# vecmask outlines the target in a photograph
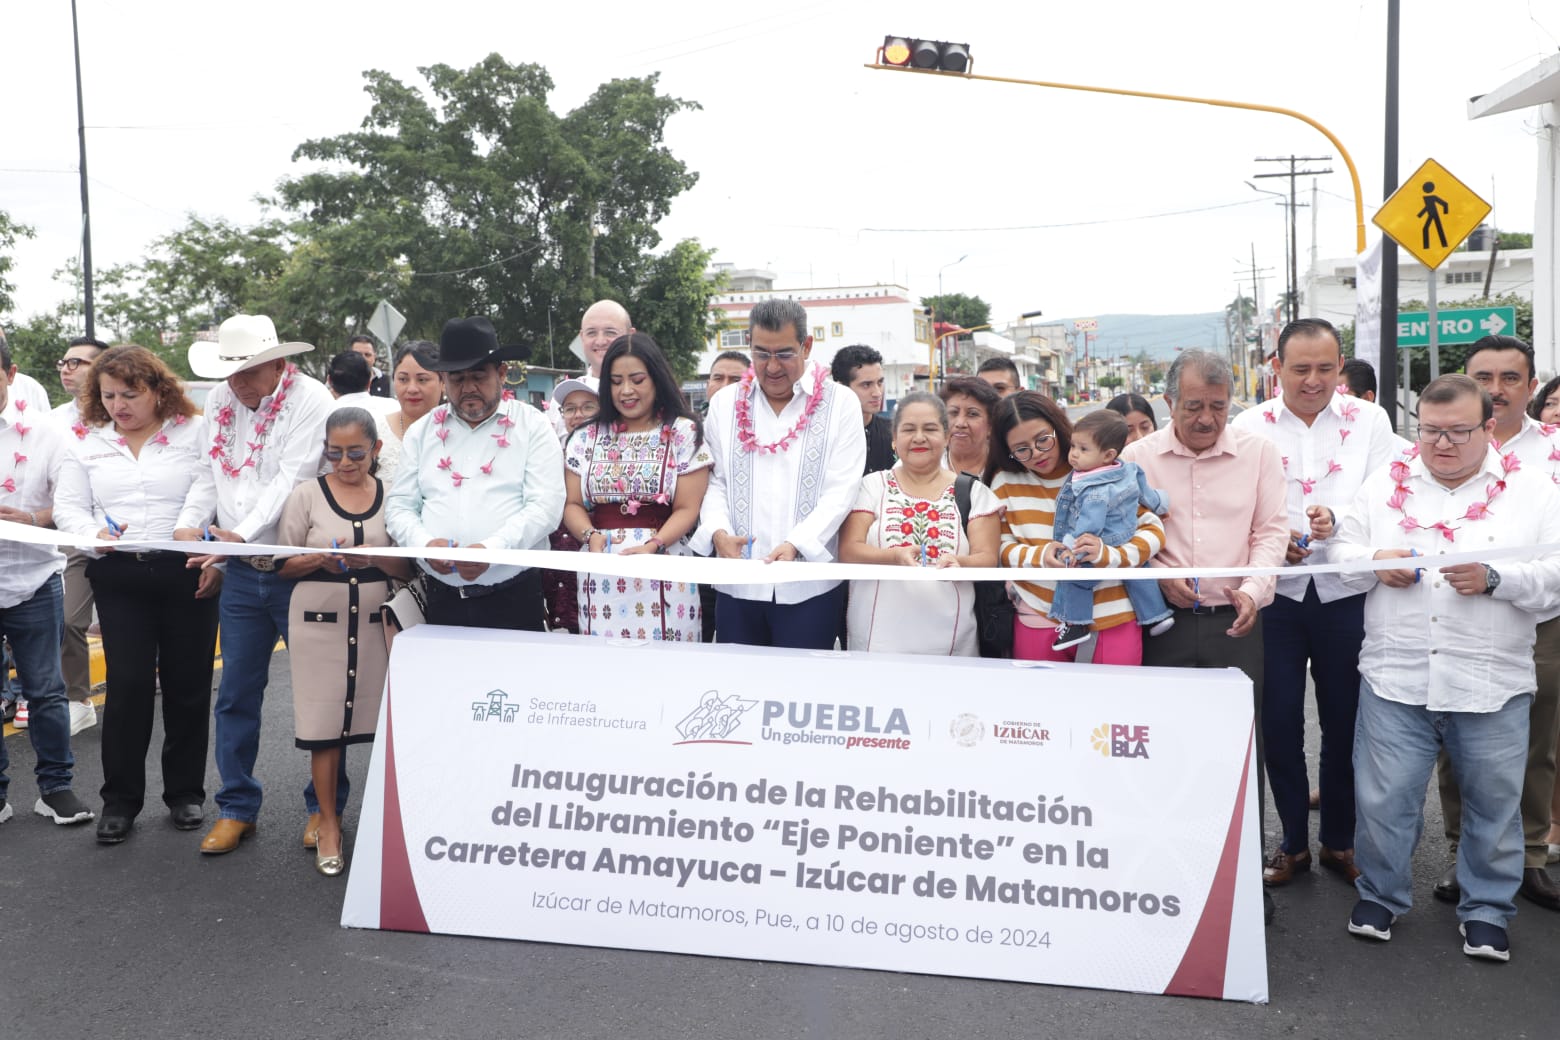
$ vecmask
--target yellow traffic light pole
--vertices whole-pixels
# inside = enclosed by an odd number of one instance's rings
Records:
[[[1347,149],[1331,131],[1311,117],[1290,109],[1253,103],[1116,88],[975,74],[971,72],[955,72],[889,64],[880,61],[866,64],[869,69],[903,72],[1040,87],[1189,103],[1278,114],[1300,120],[1323,134],[1336,149],[1347,166],[1353,189],[1356,222],[1357,253],[1364,253],[1366,246],[1366,237],[1362,195],[1356,166]]]

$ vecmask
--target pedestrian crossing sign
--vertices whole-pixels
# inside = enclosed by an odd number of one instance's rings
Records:
[[[1383,205],[1373,218],[1375,224],[1428,268],[1436,269],[1490,213],[1491,206],[1433,159],[1427,159]]]

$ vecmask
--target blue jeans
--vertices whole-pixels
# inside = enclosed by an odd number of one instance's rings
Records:
[[[1339,851],[1355,847],[1355,814],[1352,752],[1360,687],[1358,660],[1364,632],[1364,594],[1322,604],[1312,582],[1300,603],[1278,595],[1260,614],[1264,647],[1264,708],[1262,720],[1269,788],[1283,830],[1282,851],[1295,855],[1309,849],[1309,783],[1304,744],[1307,664],[1313,679],[1321,737],[1319,781],[1321,796],[1318,832],[1321,845]]]
[[[1056,581],[1050,614],[1051,619],[1073,624],[1092,625],[1094,613],[1094,591],[1098,583],[1094,581],[1081,580],[1077,581]],[[1156,579],[1128,580],[1123,583],[1138,626],[1151,626],[1172,616],[1172,612],[1162,595]],[[1090,564],[1081,564],[1081,568],[1091,568]]]
[[[35,769],[40,796],[71,788],[74,761],[70,743],[69,716],[60,661],[61,634],[63,627],[63,594],[60,576],[52,574],[30,598],[12,607],[0,609],[0,636],[10,641],[20,684],[25,689],[30,715],[28,732],[36,757]],[[0,739],[0,801],[7,797],[9,756]]]
[[[1439,712],[1382,699],[1362,679],[1354,747],[1356,798],[1355,864],[1362,874],[1355,884],[1361,897],[1380,904],[1398,916],[1412,905],[1412,856],[1423,828],[1423,807],[1427,785],[1439,751],[1445,747],[1463,797],[1462,836],[1456,868],[1462,896],[1456,912],[1460,921],[1480,921],[1504,927],[1517,911],[1513,901],[1521,882],[1524,862],[1519,806],[1524,774],[1531,693],[1515,694],[1493,713]]]
[[[215,798],[220,818],[252,823],[258,818],[263,788],[254,775],[259,743],[261,714],[272,654],[277,638],[287,639],[289,600],[295,583],[232,561],[228,565],[222,588],[219,609],[220,639],[223,667],[215,707],[215,756],[222,785]],[[350,791],[343,753],[338,774],[337,812],[343,812]],[[312,779],[303,792],[308,813],[319,811]]]

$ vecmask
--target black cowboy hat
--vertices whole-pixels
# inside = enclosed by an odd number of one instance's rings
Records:
[[[529,356],[529,348],[522,345],[500,345],[492,323],[485,317],[451,319],[445,323],[440,335],[438,360],[432,364],[431,369],[440,372],[463,371],[484,363],[502,361],[522,361]]]

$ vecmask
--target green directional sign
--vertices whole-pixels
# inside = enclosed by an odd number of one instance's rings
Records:
[[[1438,342],[1441,346],[1471,343],[1488,335],[1515,334],[1516,317],[1514,307],[1437,309]],[[1398,316],[1398,347],[1427,347],[1429,343],[1428,312],[1415,312],[1400,312]]]

